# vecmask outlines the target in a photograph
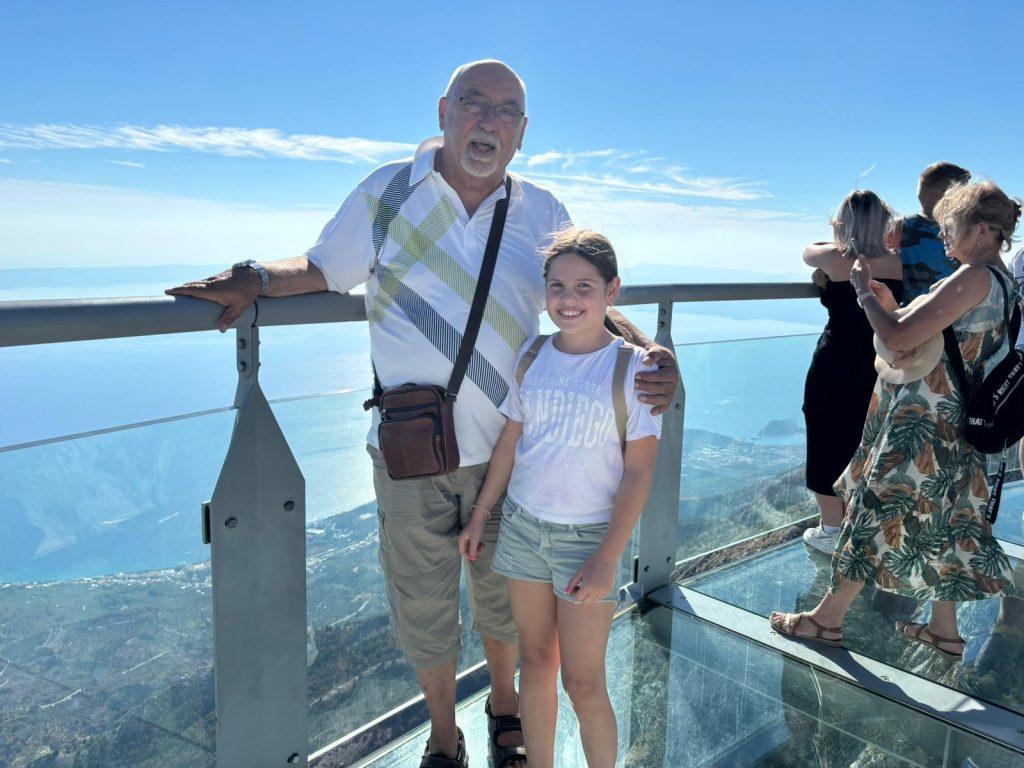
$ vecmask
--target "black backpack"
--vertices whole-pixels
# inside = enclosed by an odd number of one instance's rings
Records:
[[[986,265],[996,276],[1004,297],[1004,312],[1010,350],[1006,357],[973,389],[967,381],[962,355],[952,327],[944,328],[944,346],[963,399],[965,415],[964,435],[968,443],[985,454],[1001,453],[1024,436],[1024,385],[1024,349],[1012,347],[1021,325],[1021,308],[1015,303],[1011,315],[1009,295],[1003,277],[995,267]]]
[[[1009,295],[1003,277],[995,267],[985,265],[994,273],[1003,293],[1005,326],[1010,349],[1006,357],[973,389],[967,381],[962,355],[952,325],[943,330],[944,347],[960,391],[965,413],[964,433],[966,441],[979,451],[988,454],[1002,453],[1024,436],[1024,374],[1024,349],[1013,346],[1021,325],[1021,307],[1015,303],[1011,314]],[[990,497],[986,512],[990,523],[995,521],[1005,473],[1005,462],[1001,462],[999,470],[991,479]]]

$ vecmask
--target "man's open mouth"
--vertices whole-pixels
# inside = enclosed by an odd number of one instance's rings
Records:
[[[489,143],[475,140],[470,142],[470,146],[477,154],[490,154],[496,150],[496,145]]]

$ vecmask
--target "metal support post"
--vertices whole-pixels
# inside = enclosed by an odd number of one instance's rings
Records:
[[[235,403],[238,411],[230,445],[211,501],[204,508],[204,528],[211,543],[214,638],[214,666],[217,722],[216,750],[218,768],[263,768],[308,765],[307,710],[305,516],[305,481],[259,385],[258,328],[254,325],[237,328],[238,386]]]
[[[662,418],[662,433],[650,496],[637,526],[638,548],[635,583],[641,594],[647,594],[667,584],[675,564],[679,523],[680,480],[685,400],[685,390],[681,380],[675,396]],[[659,304],[656,342],[669,349],[674,349],[671,335],[672,302],[666,301]]]

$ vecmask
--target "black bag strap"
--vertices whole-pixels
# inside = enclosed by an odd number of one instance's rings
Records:
[[[998,471],[989,477],[990,487],[990,496],[988,501],[984,507],[984,513],[989,523],[993,524],[996,522],[1000,504],[1002,491],[1005,480],[1006,468],[1006,462],[1002,459]]]
[[[379,407],[381,397],[383,393],[383,389],[376,371],[375,365],[371,357],[371,369],[373,373],[373,382],[372,395],[370,399],[364,401],[363,406],[364,411],[368,411],[375,407]]]
[[[506,175],[505,190],[505,197],[496,202],[493,216],[467,324],[453,369],[447,390],[450,399],[455,401],[473,353],[487,301],[499,250],[511,195],[511,176]],[[369,410],[378,405],[384,392],[371,357],[371,364],[374,379],[372,397],[363,404],[364,410]]]
[[[953,369],[953,373],[965,407],[970,391],[965,372],[963,359],[955,333],[951,324],[943,330],[944,348],[950,364]]]
[[[474,296],[462,341],[447,389],[448,396],[452,400],[456,399],[475,347],[476,342],[488,298],[501,241],[511,194],[511,176],[506,175],[505,197],[496,203]]]

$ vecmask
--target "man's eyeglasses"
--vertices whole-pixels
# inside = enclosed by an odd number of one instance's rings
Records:
[[[459,96],[457,100],[465,112],[471,116],[483,118],[493,110],[498,120],[507,125],[513,125],[522,120],[526,113],[509,105],[496,106],[484,101],[471,97]]]

